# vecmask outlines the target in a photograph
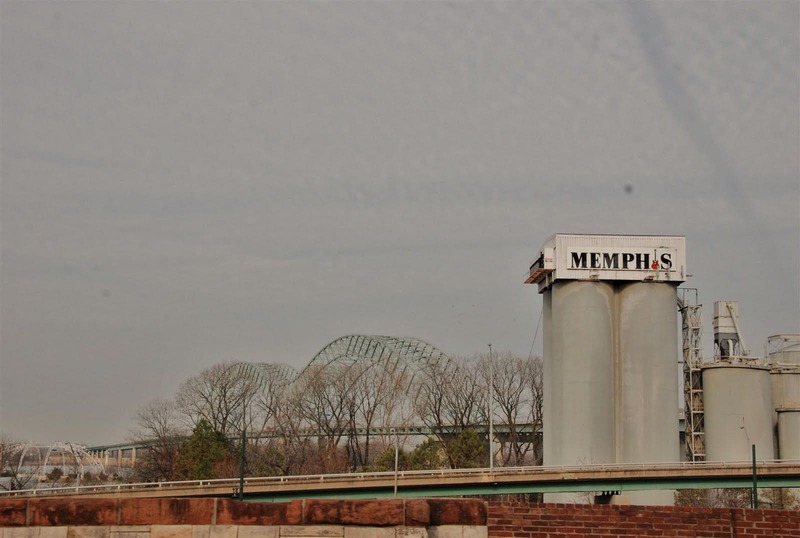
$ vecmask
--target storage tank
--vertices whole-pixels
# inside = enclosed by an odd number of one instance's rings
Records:
[[[703,367],[706,457],[706,461],[751,461],[751,445],[755,444],[758,459],[772,460],[775,454],[771,416],[772,412],[769,367],[755,363],[735,363],[717,362]]]
[[[638,282],[621,286],[618,296],[619,351],[615,368],[619,372],[617,398],[616,461],[622,463],[671,462],[680,461],[680,437],[678,427],[679,392],[676,377],[678,330],[676,317],[677,286],[665,283]],[[670,491],[630,492],[631,502],[635,504],[671,504],[674,493]]]
[[[779,439],[779,458],[783,460],[800,460],[800,405],[797,404],[793,406],[782,406],[777,408]]]
[[[776,457],[779,457],[779,416],[776,408],[800,405],[800,335],[794,334],[780,334],[768,337],[766,347],[767,359],[771,369],[770,380],[772,404],[773,408],[772,419]]]
[[[800,405],[800,365],[793,366],[789,365],[778,366],[772,365],[770,373],[770,390],[773,409],[772,417],[772,424],[775,448],[776,452],[774,456],[779,457],[779,416],[776,408],[796,405]]]
[[[768,337],[767,342],[767,356],[768,362],[772,365],[800,365],[800,334],[780,334]]]
[[[679,406],[678,386],[676,381],[678,332],[676,318],[677,293],[675,284],[641,282],[624,285],[619,294],[619,356],[620,388],[619,395],[618,446],[617,461],[628,463],[651,462],[670,462],[679,460],[678,410]]]
[[[556,283],[544,293],[545,310],[548,315],[544,315],[545,350],[543,378],[544,386],[544,465],[583,465],[615,462],[614,442],[613,373],[613,323],[614,287],[604,282],[565,281]]]

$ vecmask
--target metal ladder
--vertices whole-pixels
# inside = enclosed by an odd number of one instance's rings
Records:
[[[698,304],[697,289],[691,288],[680,288],[682,293],[678,300],[678,307],[681,313],[682,321],[682,333],[684,388],[685,414],[685,433],[687,456],[690,461],[705,461],[704,418],[703,389],[701,368],[703,363],[702,341],[702,305]]]

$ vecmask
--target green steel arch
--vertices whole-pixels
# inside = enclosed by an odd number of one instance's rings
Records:
[[[389,362],[398,363],[416,370],[423,368],[430,364],[449,359],[446,354],[434,346],[420,339],[412,337],[399,337],[380,335],[346,335],[331,342],[318,352],[299,375],[316,368],[326,368],[334,365],[348,367],[355,364],[360,364],[366,366]]]
[[[230,364],[225,373],[243,381],[253,383],[257,389],[274,389],[278,387],[289,387],[309,372],[317,373],[329,369],[347,369],[354,366],[359,366],[366,369],[376,366],[392,366],[410,370],[415,373],[433,364],[451,360],[445,353],[429,343],[414,337],[400,337],[381,335],[362,335],[356,334],[339,337],[322,348],[299,373],[292,367],[282,363],[263,363],[235,362]]]
[[[429,343],[415,337],[400,337],[381,335],[360,335],[356,334],[339,337],[322,348],[299,373],[293,367],[280,363],[261,363],[237,362],[231,363],[226,372],[234,377],[254,383],[260,389],[291,385],[309,371],[318,371],[330,368],[347,368],[358,365],[367,368],[374,366],[392,364],[417,372],[429,365],[450,360],[445,353]]]
[[[235,362],[230,366],[230,371],[235,375],[252,381],[262,388],[277,385],[288,385],[297,377],[297,373],[295,369],[285,364],[279,363],[259,363]]]

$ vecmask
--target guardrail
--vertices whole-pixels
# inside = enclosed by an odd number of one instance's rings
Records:
[[[575,466],[536,466],[459,469],[389,471],[365,473],[350,473],[263,477],[244,477],[245,491],[273,487],[283,490],[296,486],[300,489],[307,489],[316,484],[322,489],[333,487],[335,483],[362,483],[368,486],[383,487],[387,481],[397,480],[407,484],[418,484],[427,480],[435,480],[456,483],[467,481],[472,482],[511,482],[523,475],[526,480],[572,480],[578,477],[612,475],[618,479],[631,475],[652,477],[683,477],[705,474],[729,475],[748,474],[752,472],[753,461],[736,462],[701,462],[610,464]],[[182,491],[207,489],[218,491],[228,488],[233,491],[239,488],[239,478],[224,478],[203,480],[83,485],[8,491],[0,492],[2,497],[80,495],[105,493],[114,494],[172,491],[177,494]],[[762,474],[796,474],[800,483],[800,460],[781,461],[763,460],[755,463]]]

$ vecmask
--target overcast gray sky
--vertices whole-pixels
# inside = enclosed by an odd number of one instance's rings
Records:
[[[171,398],[182,380],[219,361],[284,362],[301,368],[332,339],[354,333],[418,336],[454,356],[484,353],[488,345],[528,356],[542,304],[535,287],[522,285],[527,268],[548,235],[563,232],[687,235],[689,286],[699,288],[709,335],[713,300],[739,300],[746,343],[758,354],[769,334],[800,331],[800,91],[800,2],[440,2],[112,2],[10,2],[1,2],[2,262],[0,269],[0,432],[19,440],[109,443],[125,440],[137,408],[155,397]]]

